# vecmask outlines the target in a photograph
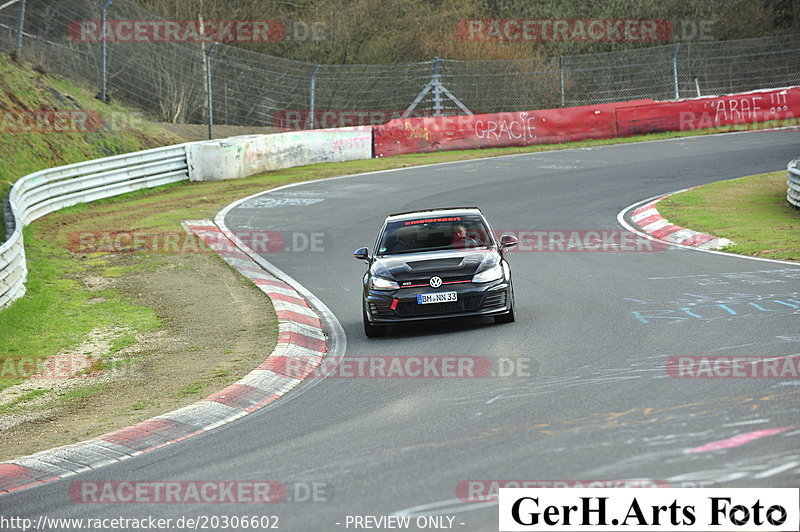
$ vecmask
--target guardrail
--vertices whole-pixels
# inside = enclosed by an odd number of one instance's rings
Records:
[[[787,182],[788,186],[787,199],[789,203],[800,209],[800,157],[791,161],[787,166],[787,175],[788,179]]]
[[[0,310],[24,294],[27,272],[22,229],[36,219],[65,207],[188,179],[189,175],[186,152],[186,143],[68,165],[36,172],[18,180],[12,188],[4,207],[7,240],[0,247]]]

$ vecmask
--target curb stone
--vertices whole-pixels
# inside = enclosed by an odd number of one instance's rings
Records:
[[[677,244],[710,250],[721,250],[733,244],[731,240],[713,235],[699,232],[672,224],[662,216],[657,209],[656,204],[669,196],[686,191],[684,190],[662,196],[639,207],[631,213],[631,222],[644,232],[653,237],[672,244]],[[693,187],[686,190],[690,190],[698,187]]]

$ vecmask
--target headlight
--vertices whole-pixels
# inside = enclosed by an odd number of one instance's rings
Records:
[[[504,275],[502,266],[498,264],[494,266],[475,275],[472,280],[473,283],[483,283],[497,280],[502,279]]]
[[[370,280],[369,282],[370,288],[377,290],[392,290],[399,289],[399,284],[395,281],[380,277],[370,276]]]

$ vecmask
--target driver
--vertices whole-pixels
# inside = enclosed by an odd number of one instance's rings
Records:
[[[452,225],[451,246],[455,248],[464,247],[476,247],[479,245],[474,239],[467,237],[467,230],[465,225],[460,223]]]

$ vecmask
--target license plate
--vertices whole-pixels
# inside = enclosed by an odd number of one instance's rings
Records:
[[[423,304],[436,303],[457,301],[457,292],[440,292],[442,293],[419,294],[417,296],[417,304]]]

